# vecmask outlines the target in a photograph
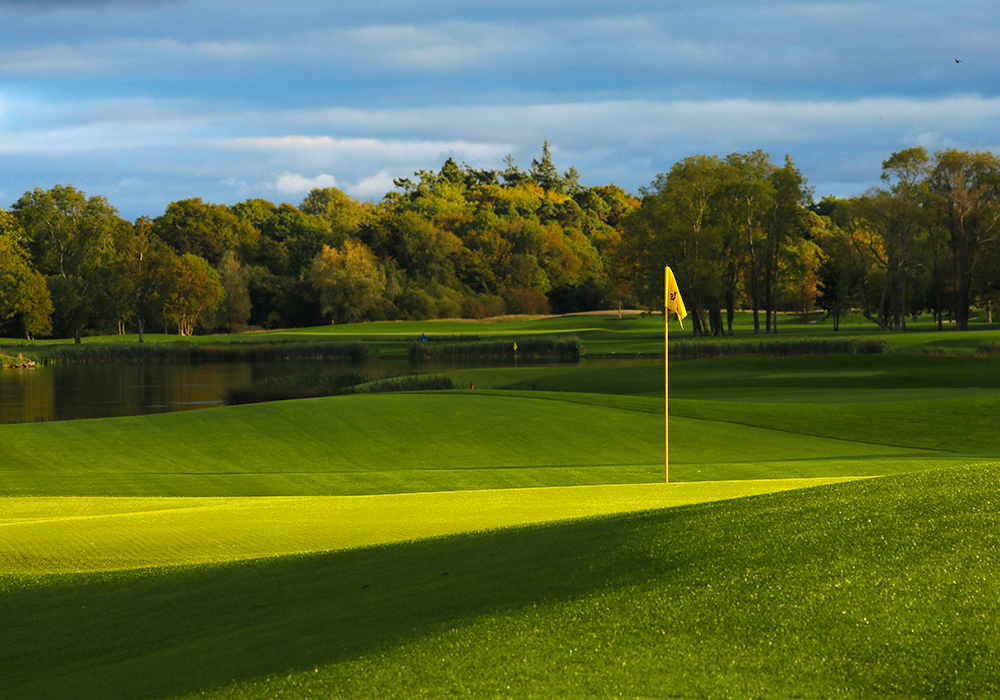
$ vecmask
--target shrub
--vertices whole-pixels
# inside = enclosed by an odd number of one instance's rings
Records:
[[[480,320],[486,318],[486,310],[484,305],[476,299],[468,297],[462,301],[460,312],[462,318]]]
[[[51,362],[63,364],[133,364],[156,363],[220,363],[242,361],[266,361],[299,360],[362,362],[370,358],[370,347],[363,342],[344,342],[322,343],[293,341],[285,343],[243,343],[235,342],[222,345],[197,344],[182,342],[147,344],[90,344],[60,348],[53,353]]]
[[[670,359],[693,359],[753,354],[779,357],[809,355],[844,354],[876,354],[888,351],[889,345],[884,339],[852,338],[822,339],[803,338],[802,339],[732,340],[690,340],[670,341],[669,352]]]
[[[430,342],[413,342],[408,352],[411,363],[438,361],[461,362],[484,361],[513,361],[515,357],[514,345],[517,344],[517,357],[529,361],[550,360],[562,362],[577,362],[581,354],[580,340],[573,338],[531,337],[522,339],[511,339],[483,342],[463,342],[438,344]]]
[[[550,313],[550,306],[547,297],[540,291],[532,289],[518,289],[510,291],[507,301],[507,309],[509,313],[516,314],[539,315],[546,315]]]
[[[454,389],[454,384],[450,377],[442,375],[405,375],[402,376],[379,380],[356,387],[356,393],[382,393],[406,391],[449,390]]]
[[[250,386],[230,389],[225,394],[224,399],[227,404],[234,405],[336,395],[350,392],[352,388],[367,381],[367,377],[360,373],[349,373],[326,375],[315,372],[310,372],[269,378],[255,383]]]
[[[993,355],[1000,354],[1000,342],[996,341],[986,341],[981,343],[980,343],[977,349],[977,354],[984,355]]]
[[[486,295],[479,298],[485,309],[486,318],[504,316],[507,312],[507,308],[505,300],[502,297],[493,295]]]
[[[227,404],[234,405],[273,401],[341,395],[355,393],[383,393],[405,391],[446,390],[454,388],[452,379],[441,375],[428,376],[406,375],[372,381],[365,375],[358,372],[328,375],[321,375],[319,371],[271,378],[255,383],[248,387],[231,389],[226,392],[224,399]]]

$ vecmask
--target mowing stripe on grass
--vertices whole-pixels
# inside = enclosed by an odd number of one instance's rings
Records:
[[[968,698],[996,697],[1000,690],[1000,602],[1000,548],[995,507],[999,470],[995,468],[941,470],[652,511],[315,554],[225,564],[97,573],[0,577],[0,684],[5,700],[123,700],[127,698],[430,697]]]
[[[346,497],[238,498],[0,498],[0,574],[27,574],[128,569],[155,566],[218,562],[382,544],[458,533],[668,507],[788,490],[843,481],[842,479],[768,480],[680,484],[653,484],[490,490]]]

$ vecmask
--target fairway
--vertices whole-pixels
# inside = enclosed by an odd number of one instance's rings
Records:
[[[4,454],[0,490],[10,496],[253,496],[344,495],[622,483],[653,483],[663,480],[662,402],[652,398],[560,392],[438,392],[423,394],[364,395],[282,402],[141,417],[0,426]],[[938,448],[922,434],[902,433],[903,438],[833,426],[817,436],[809,413],[796,404],[791,411],[798,423],[777,431],[754,423],[768,422],[768,413],[723,403],[676,403],[672,455],[676,480],[727,480],[772,478],[755,464],[781,465],[775,475],[784,478],[871,476],[978,459],[979,443],[965,452]],[[851,413],[857,424],[885,422],[883,406],[870,404]]]
[[[458,390],[336,396],[134,417],[0,426],[0,663],[3,698],[185,698],[510,696],[791,697],[985,697],[999,692],[997,570],[995,497],[1000,459],[1000,366],[995,358],[925,356],[907,351],[873,356],[727,357],[671,363],[669,483],[665,483],[662,359],[450,370]],[[656,343],[656,320],[584,317],[474,325],[483,336],[514,337],[529,331],[589,338],[594,347],[642,352]],[[423,323],[300,330],[302,335],[371,340],[391,354]],[[443,333],[469,332],[470,323],[438,325]]]

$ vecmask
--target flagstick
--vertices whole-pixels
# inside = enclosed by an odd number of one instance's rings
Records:
[[[665,327],[664,339],[665,355],[664,371],[665,375],[665,483],[669,483],[669,402],[668,398],[669,388],[669,312],[666,308],[664,311]]]
[[[665,329],[664,334],[664,350],[665,360],[664,364],[665,386],[665,483],[669,483],[669,312],[671,308],[677,316],[679,323],[683,329],[682,319],[688,315],[671,269],[666,266],[665,273],[664,303],[665,301],[664,318]]]

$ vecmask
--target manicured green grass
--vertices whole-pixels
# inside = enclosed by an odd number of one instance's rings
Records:
[[[498,396],[472,392],[437,392],[425,394],[354,395],[114,419],[0,426],[4,457],[0,478],[0,492],[10,495],[119,495],[123,496],[336,495],[653,481],[662,470],[662,416],[640,410],[522,396]]]
[[[0,572],[19,575],[61,572],[102,571],[223,562],[369,546],[453,534],[684,505],[801,488],[839,481],[826,478],[613,485],[460,491],[362,496],[143,498],[100,497],[0,498]]]
[[[995,502],[1000,470],[994,467],[929,472],[627,515],[262,561],[129,572],[5,579],[0,604],[0,683],[6,698],[234,697],[582,697],[927,697],[982,698],[1000,693],[1000,598],[1000,567]]]
[[[0,475],[0,492],[12,496],[193,496],[348,495],[426,491],[622,483],[650,483],[663,479],[663,421],[659,399],[564,392],[490,393],[478,391],[345,396],[125,418],[0,426],[4,463]],[[882,434],[881,404],[852,407],[850,426],[825,419],[832,427],[817,432],[818,408],[811,415],[797,406],[798,426],[775,432],[764,418],[751,428],[753,410],[741,427],[739,408],[713,403],[702,414],[678,401],[672,413],[671,468],[677,480],[768,478],[754,463],[782,464],[778,472],[784,478],[864,476],[935,467],[943,460],[975,461],[997,442],[988,437],[962,448],[960,441],[943,443],[919,434]],[[962,414],[941,417],[941,435],[960,429]]]
[[[998,332],[936,333],[926,321],[904,336],[881,334],[846,323],[841,333],[889,340],[893,350],[885,355],[784,358],[735,357],[670,363],[670,484],[663,484],[663,371],[661,361],[456,370],[447,374],[464,391],[339,397],[123,419],[0,426],[0,524],[0,696],[5,698],[304,697],[671,697],[976,698],[1000,695],[1000,612],[996,489],[1000,481],[1000,442],[993,419],[1000,407],[998,358],[923,356],[927,345],[969,352]],[[579,337],[592,354],[662,352],[662,318],[566,317],[499,324],[373,324],[315,329],[272,335],[370,341],[382,353],[393,354],[422,332],[509,339],[522,332]],[[783,321],[782,335],[836,337],[831,328]]]

